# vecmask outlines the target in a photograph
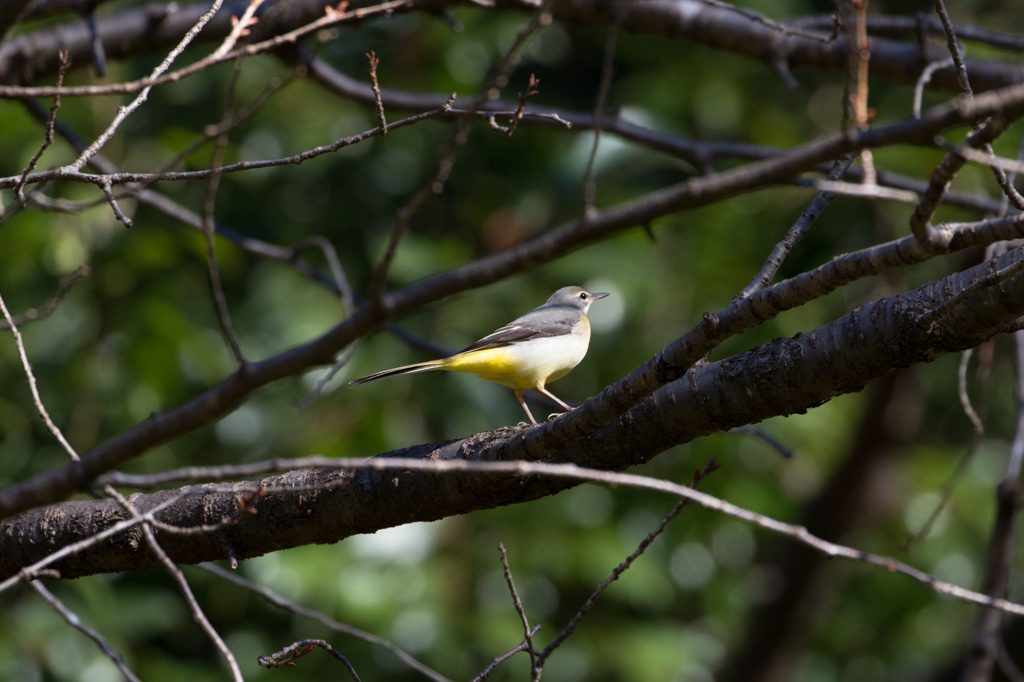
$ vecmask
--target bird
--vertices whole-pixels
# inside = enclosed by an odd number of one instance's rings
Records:
[[[564,376],[583,359],[588,349],[591,329],[587,314],[592,303],[610,295],[606,293],[592,293],[579,286],[566,286],[555,291],[544,304],[530,311],[455,354],[445,358],[385,370],[356,379],[349,383],[350,388],[391,376],[437,370],[445,370],[472,373],[484,379],[502,384],[513,389],[517,398],[533,425],[537,423],[523,398],[523,389],[533,388],[548,396],[568,411],[574,409],[546,389],[546,385]]]

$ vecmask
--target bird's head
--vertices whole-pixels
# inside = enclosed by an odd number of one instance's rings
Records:
[[[556,305],[573,307],[578,309],[585,314],[589,309],[592,303],[597,300],[607,297],[609,293],[592,293],[581,287],[577,286],[570,286],[559,289],[547,300],[546,305]]]

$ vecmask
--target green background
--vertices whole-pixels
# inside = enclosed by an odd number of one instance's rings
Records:
[[[547,499],[243,561],[239,572],[334,618],[389,638],[452,679],[468,679],[522,638],[503,578],[496,544],[504,543],[529,616],[544,627],[537,641],[548,643],[593,590],[675,503],[651,492],[584,485]],[[62,277],[84,263],[93,270],[50,319],[23,328],[45,405],[80,452],[198,394],[235,369],[208,298],[203,237],[152,209],[124,200],[136,227],[126,231],[104,203],[76,215],[26,210],[0,225],[0,292],[15,313],[43,304]],[[778,187],[658,219],[651,237],[631,229],[529,273],[434,304],[399,322],[405,330],[453,349],[463,347],[573,283],[614,294],[591,311],[594,331],[587,359],[551,389],[562,399],[579,403],[635,368],[741,290],[814,194],[808,189]],[[548,680],[709,680],[739,641],[750,609],[771,596],[780,579],[764,561],[777,537],[691,506],[610,590],[544,670]],[[222,421],[149,452],[124,467],[133,472],[299,456],[358,457],[514,424],[524,416],[510,391],[471,376],[432,373],[347,389],[347,379],[429,357],[384,332],[367,338],[320,399],[301,412],[293,408],[322,371],[270,385]],[[914,436],[873,479],[867,511],[844,543],[889,555],[975,590],[982,584],[984,551],[1015,420],[1010,341],[1000,338],[996,347],[986,439],[931,534],[907,552],[901,546],[934,507],[939,489],[966,451],[972,430],[956,398],[957,356],[914,368],[913,404],[897,416]],[[364,291],[398,209],[424,180],[452,123],[429,121],[303,164],[225,176],[218,196],[216,220],[247,235],[286,246],[314,233],[330,238],[356,291]],[[622,34],[609,105],[630,120],[679,135],[787,147],[840,128],[844,78],[839,72],[797,71],[797,93],[764,64],[682,41]],[[477,123],[445,189],[416,216],[389,273],[393,289],[510,246],[575,218],[582,207],[581,180],[593,135],[524,125],[509,139]],[[836,561],[825,565],[794,678],[803,682],[924,679],[960,657],[969,643],[975,609],[875,568]],[[805,414],[761,424],[796,453],[789,462],[749,435],[719,434],[665,452],[638,472],[685,483],[714,456],[722,465],[702,489],[754,511],[794,522],[845,459],[861,424],[867,393],[843,396]],[[509,45],[525,14],[455,7],[465,30],[456,34],[440,17],[414,13],[344,30],[319,53],[338,69],[366,81],[364,52],[377,51],[383,87],[473,96],[486,68]],[[195,624],[166,572],[91,576],[50,586],[88,623],[100,630],[146,682],[226,680],[226,667]],[[364,680],[422,679],[385,652],[269,606],[261,598],[188,566],[184,569],[210,619],[232,648],[249,680],[344,680],[342,666],[321,651],[284,670],[261,670],[255,660],[303,637],[323,637],[348,656]],[[216,245],[228,303],[245,355],[256,361],[312,338],[342,320],[340,301],[283,264],[256,259],[220,238]],[[0,596],[0,679],[97,682],[121,677],[83,635],[67,627],[32,590],[21,586]],[[125,170],[149,171],[221,118],[222,94],[232,66],[224,64],[153,92],[102,151]],[[289,155],[375,126],[375,113],[300,79],[283,88],[260,113],[231,134],[227,162]],[[541,80],[534,104],[591,111],[596,97],[606,29],[554,23],[535,40],[502,96],[513,100],[532,72]],[[0,486],[66,463],[66,456],[37,419],[11,336],[0,339]],[[824,324],[865,302],[917,286],[980,259],[972,251],[855,283],[723,344],[712,360]],[[794,275],[852,249],[905,235],[912,205],[838,197],[784,264],[779,277]],[[696,171],[684,161],[606,136],[597,157],[598,206],[609,206],[683,180]],[[0,101],[0,174],[19,173],[42,141],[42,130],[18,102]],[[59,116],[88,140],[101,133],[125,98],[65,99]],[[956,21],[1020,31],[1022,6],[1009,2],[952,6]],[[942,155],[934,149],[899,147],[875,152],[878,166],[925,178]],[[242,106],[288,69],[270,55],[247,59],[235,102]],[[909,115],[913,88],[873,79],[870,100],[880,122]],[[109,65],[109,82],[142,78],[163,56],[155,54]],[[155,189],[200,212],[205,182],[160,183]],[[999,196],[989,173],[968,166],[953,190]],[[833,10],[828,3],[791,2],[754,7],[777,18]],[[57,182],[47,193],[74,201],[98,199],[96,188]],[[527,679],[527,658],[519,656],[499,667],[492,680]],[[60,140],[42,158],[40,169],[68,162],[75,156]],[[995,145],[998,154],[1013,157],[1021,137],[1019,125]],[[1014,61],[1014,57],[971,43],[970,56]],[[190,170],[208,167],[212,144],[186,160]],[[895,3],[871,9],[907,13],[928,7]],[[88,69],[77,69],[68,84],[96,82]],[[941,209],[938,219],[975,219],[965,211]],[[208,45],[186,52],[182,64],[209,51]],[[950,93],[929,93],[924,105],[945,101]],[[103,4],[101,15],[131,5]]]

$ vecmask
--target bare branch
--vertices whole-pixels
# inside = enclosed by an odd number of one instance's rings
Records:
[[[1024,333],[1017,331],[1014,335],[1018,419],[1005,474],[996,491],[996,515],[988,547],[987,568],[983,589],[986,594],[997,597],[1005,597],[1008,593],[1015,558],[1021,487],[1020,475],[1024,445]],[[990,679],[994,663],[998,662],[1010,680],[1021,676],[1015,665],[1006,665],[1002,659],[1005,655],[1001,634],[1003,619],[998,611],[984,609],[979,614],[962,678],[963,682],[983,682]]]
[[[659,215],[714,202],[739,190],[790,177],[797,168],[871,144],[879,144],[906,135],[909,127],[918,133],[973,118],[990,108],[1024,110],[1024,85],[989,94],[952,106],[936,107],[918,121],[911,120],[854,134],[832,136],[748,166],[707,177],[695,177],[669,189],[602,211],[586,227],[575,221],[495,256],[446,272],[388,295],[386,308],[393,319],[432,301],[496,281],[555,259],[563,253],[633,225],[642,225]],[[551,444],[576,442],[582,433],[593,432],[651,393],[646,387],[682,374],[690,364],[673,359],[685,348],[712,347],[724,338],[857,279],[930,259],[939,253],[910,237],[835,258],[818,269],[779,283],[745,300],[742,307],[729,312],[727,324],[706,323],[622,382],[563,418],[535,428],[526,436],[529,451],[544,451]],[[333,361],[336,352],[381,323],[376,315],[363,309],[317,339],[251,366],[244,376],[237,374],[168,413],[143,423],[91,451],[80,468],[57,470],[40,474],[0,492],[0,517],[60,499],[79,486],[153,446],[205,425],[265,384]],[[1022,220],[1012,217],[970,224],[937,226],[944,235],[944,252],[1021,236]],[[335,143],[340,148],[355,138]],[[378,134],[376,128],[363,136]],[[1005,318],[1000,327],[1013,321]]]
[[[117,114],[106,130],[72,163],[60,169],[62,174],[80,171],[92,156],[96,154],[113,135],[123,120],[148,99],[148,95],[152,86],[146,86],[132,103],[125,107],[119,107]],[[153,71],[150,76],[151,80],[157,78],[164,73],[187,46],[220,9],[224,0],[214,0],[213,5],[188,32],[177,45]]]
[[[345,665],[355,682],[361,682],[360,678],[348,659],[324,640],[318,639],[302,639],[273,654],[258,657],[258,664],[266,668],[294,667],[297,659],[310,653],[317,647],[322,648]]]
[[[525,650],[529,653],[531,664],[531,671],[537,667],[536,658],[537,654],[532,641],[532,635],[535,630],[531,629],[528,618],[520,598],[516,589],[507,558],[507,554],[503,544],[500,542],[498,546],[501,557],[501,561],[505,580],[509,588],[515,609],[519,616],[522,622],[524,633]]]
[[[23,580],[28,581],[44,574],[47,567],[67,557],[72,556],[128,529],[143,523],[147,519],[141,515],[127,519],[119,521],[110,527],[76,542],[66,545],[27,567],[22,568],[15,574],[0,583],[0,593]],[[173,495],[150,510],[149,514],[154,514],[158,511],[171,506],[187,495],[184,493]],[[59,572],[54,571],[49,577],[62,577]]]
[[[471,472],[486,474],[513,474],[521,486],[523,477],[553,478],[574,481],[593,481],[615,486],[622,485],[671,494],[716,512],[782,535],[806,545],[833,558],[842,558],[861,562],[909,577],[937,593],[969,603],[977,604],[1018,615],[1024,615],[1024,605],[978,593],[938,579],[913,567],[891,558],[872,554],[823,540],[810,534],[804,527],[779,521],[743,508],[702,492],[671,482],[638,475],[612,472],[579,467],[573,464],[556,464],[522,461],[496,462],[471,461],[460,459],[440,460],[401,458],[369,458],[371,459],[328,460],[329,468],[337,470],[397,470],[422,471],[440,474]],[[299,492],[313,489],[327,490],[339,485],[347,487],[346,478],[324,486],[302,486]],[[256,490],[257,483],[245,484],[237,483],[226,489],[233,492],[245,489]],[[218,486],[206,486],[205,490],[215,492]]]
[[[208,281],[220,330],[242,372],[249,365],[240,347],[233,325],[222,286],[216,252],[214,215],[216,196],[219,186],[221,175],[217,170],[222,164],[228,141],[228,134],[226,130],[218,136],[211,162],[211,174],[208,181],[203,214],[203,232],[205,240]],[[244,60],[240,58],[235,63],[224,98],[224,112],[221,126],[225,127],[232,118],[234,91]],[[253,0],[238,27],[244,27],[251,18],[252,13],[263,0]],[[237,38],[236,31],[228,39]]]
[[[323,14],[323,4],[317,0],[310,0],[310,8],[315,7],[320,18],[290,31],[276,35],[269,39],[219,54],[214,53],[181,69],[165,74],[165,69],[154,75],[131,82],[88,86],[66,87],[56,90],[53,86],[29,87],[0,85],[0,98],[49,97],[59,92],[64,96],[86,96],[128,94],[148,89],[156,85],[175,82],[220,63],[258,54],[296,43],[299,39],[330,27],[347,23],[353,23],[377,16],[390,14],[404,7],[412,7],[416,0],[395,0],[368,7],[363,7],[344,13]],[[201,1],[183,10],[178,10],[178,16],[187,17],[195,13],[205,15],[209,8]],[[222,33],[210,32],[205,38],[215,40],[221,37],[230,38],[230,34],[240,27],[237,21]],[[152,38],[146,31],[145,40],[136,48],[147,51],[154,49]],[[142,8],[143,23],[152,22],[151,11]],[[38,41],[39,37],[29,33],[24,39],[30,43]],[[118,16],[101,18],[101,25],[105,20],[116,21]],[[8,57],[0,50],[0,64]],[[172,34],[174,30],[169,26],[160,26]],[[118,52],[124,53],[123,47],[118,45]],[[131,9],[125,15],[133,14]],[[295,16],[303,16],[300,11]],[[165,20],[162,24],[172,23]]]
[[[214,173],[225,174],[286,165],[297,165],[325,154],[332,153],[380,134],[379,127],[366,132],[337,140],[331,144],[314,148],[289,157],[257,161],[245,161],[217,168],[185,172],[126,173],[126,172],[97,175],[61,169],[31,173],[28,177],[29,183],[55,179],[67,180],[99,185],[108,182],[113,185],[136,183],[150,183],[156,181],[174,181],[200,179],[207,179]],[[412,116],[389,124],[389,130],[413,124],[423,120],[437,117],[449,110],[443,108]],[[16,184],[18,176],[0,178],[0,188],[12,187]]]
[[[378,81],[377,70],[379,63],[379,58],[376,57],[375,51],[372,51],[366,55],[368,62],[368,69],[371,79],[372,89],[374,94],[377,114],[382,134],[386,136],[387,130],[387,122],[382,101],[381,100],[380,89]]]
[[[15,188],[15,194],[23,208],[28,206],[28,201],[24,194],[24,189],[28,175],[35,169],[36,165],[46,150],[54,141],[54,124],[57,112],[61,103],[60,94],[54,96],[54,100],[47,121],[44,142],[29,162],[22,174],[21,180]],[[70,61],[66,50],[61,50],[59,54],[60,62],[60,68],[57,79],[57,86],[60,87],[70,65]]]
[[[582,620],[591,610],[602,593],[629,568],[634,561],[645,552],[650,545],[682,510],[686,506],[694,502],[689,499],[683,498],[675,506],[661,521],[658,526],[643,539],[635,551],[614,569],[609,577],[599,584],[595,590],[557,637],[538,656],[535,668],[541,668],[553,652],[571,635]],[[703,471],[696,469],[690,488],[695,490],[703,479],[718,469],[720,465],[713,457],[705,467]]]
[[[788,446],[765,429],[756,427],[746,426],[732,429],[726,433],[731,434],[752,436],[762,441],[786,459],[791,459],[793,456],[793,449]]]
[[[101,181],[100,186],[116,218],[128,228],[133,227],[133,221],[126,216],[121,209],[113,193],[111,185],[109,181]]]
[[[158,542],[150,526],[150,521],[141,515],[132,503],[110,486],[105,486],[105,492],[116,500],[118,504],[134,517],[140,519],[142,532],[149,549],[177,583],[186,601],[194,621],[205,633],[227,662],[235,682],[244,682],[240,669],[234,656],[223,640],[209,622],[197,601],[182,571],[167,555]]]
[[[74,285],[91,275],[91,269],[86,265],[82,265],[68,275],[62,277],[58,284],[57,290],[51,298],[39,308],[32,308],[19,315],[13,316],[14,323],[20,327],[27,323],[43,320],[54,314],[61,304],[64,298]],[[6,320],[0,320],[0,330],[10,329],[11,325]]]
[[[967,69],[961,48],[956,38],[954,27],[946,11],[943,0],[935,0],[935,7],[943,26],[947,39],[947,45],[956,68],[957,77],[962,92],[969,99],[973,99],[974,94],[970,84]],[[1024,210],[1024,199],[1007,180],[1005,174],[1000,168],[992,167],[992,171],[998,183],[1006,196],[1019,210]],[[986,153],[995,156],[989,139],[983,147]],[[975,130],[979,130],[983,127],[981,120],[975,120],[971,125]]]
[[[932,76],[937,70],[954,66],[954,61],[951,57],[943,60],[935,61],[928,64],[922,71],[915,85],[912,109],[915,118],[920,118],[921,114],[921,108],[924,88],[930,83]]]
[[[250,34],[250,27],[256,24],[258,20],[254,18],[255,13],[262,4],[264,0],[251,0],[245,11],[241,19],[232,16],[232,30],[220,46],[209,58],[212,63],[220,59],[233,49],[239,38]],[[151,74],[150,79],[157,78],[161,74]]]
[[[746,287],[736,294],[734,301],[747,298],[752,294],[769,286],[774,279],[783,262],[795,246],[802,238],[835,196],[835,192],[823,189],[799,217],[780,242],[776,244],[762,268]],[[846,154],[835,161],[828,175],[828,181],[834,183],[841,180],[852,163],[854,155]]]
[[[474,678],[471,682],[483,682],[488,679],[490,675],[498,665],[514,655],[523,651],[529,650],[531,646],[529,639],[524,639],[521,643],[504,654],[492,660],[484,670]],[[536,624],[527,635],[532,639],[541,629],[542,625]]]
[[[452,682],[448,678],[428,667],[390,641],[347,624],[340,623],[323,613],[298,604],[265,587],[212,564],[202,564],[197,567],[256,593],[275,606],[295,614],[316,620],[330,629],[387,649],[406,665],[436,682]]]
[[[868,108],[869,76],[869,68],[871,53],[870,45],[867,34],[866,23],[868,0],[849,0],[854,12],[854,23],[848,39],[850,55],[848,60],[849,80],[849,113],[848,117],[849,125],[861,130],[867,130],[874,113]],[[860,152],[863,169],[863,181],[865,185],[872,186],[877,184],[872,154],[870,150],[866,149]]]
[[[583,193],[584,197],[583,214],[584,220],[588,220],[592,217],[595,210],[596,196],[596,181],[594,175],[594,165],[599,145],[603,122],[613,75],[615,52],[622,19],[627,5],[623,5],[619,10],[617,20],[609,27],[606,41],[599,90],[594,112],[593,141],[583,179]]]
[[[870,33],[881,33],[912,34],[920,30],[922,26],[927,34],[945,36],[944,26],[936,17],[919,15],[912,16],[871,15],[867,17],[867,26]],[[1024,39],[1021,34],[991,30],[971,25],[957,24],[953,26],[957,36],[962,39],[986,44],[1003,49],[1024,53]],[[831,30],[834,23],[834,15],[817,15],[796,18],[786,21],[784,25],[823,31]]]
[[[808,187],[833,194],[861,197],[866,199],[898,201],[904,203],[916,204],[920,201],[920,197],[916,192],[885,187],[877,184],[857,184],[845,182],[835,182],[810,178],[799,178],[794,181],[794,185]],[[868,178],[868,173],[866,169],[862,173],[862,178]]]
[[[50,417],[41,399],[34,374],[30,363],[28,359],[22,336],[1,295],[0,298],[0,307],[7,324],[15,339],[19,354],[36,409],[47,428],[54,437],[61,445],[70,458],[76,462],[80,460],[79,455],[66,439],[61,431],[54,423]]]
[[[323,389],[352,358],[358,345],[358,340],[347,347],[341,355],[336,359],[334,363],[317,381],[313,387],[300,399],[294,405],[295,409],[302,410],[308,407],[321,393]]]
[[[963,411],[972,425],[972,436],[967,450],[954,470],[943,484],[939,494],[939,500],[932,512],[918,530],[911,534],[904,543],[904,549],[908,549],[929,535],[935,522],[947,507],[955,489],[984,439],[984,426],[982,420],[972,405],[968,391],[967,380],[967,372],[973,349],[967,349],[962,353],[958,371],[958,397]]]
[[[126,664],[121,655],[114,650],[100,633],[82,622],[80,618],[43,585],[40,580],[34,580],[28,583],[70,626],[81,632],[95,643],[105,656],[111,660],[129,682],[140,682],[140,680]]]
[[[550,8],[554,0],[543,0],[529,20],[520,30],[510,46],[485,79],[478,94],[467,108],[467,114],[460,115],[456,122],[455,129],[439,153],[431,175],[412,197],[397,213],[384,254],[374,268],[367,290],[367,297],[374,308],[383,309],[383,298],[386,288],[387,273],[400,241],[410,222],[432,195],[441,193],[451,171],[456,156],[468,139],[473,114],[486,102],[496,100],[518,61],[520,52],[534,34],[541,28],[551,23]],[[454,92],[444,108],[450,109],[455,97]]]

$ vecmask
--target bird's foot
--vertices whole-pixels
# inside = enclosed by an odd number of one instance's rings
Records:
[[[550,421],[550,420],[559,418],[569,413],[567,412],[561,412],[557,413],[552,413],[548,415],[547,420]]]

